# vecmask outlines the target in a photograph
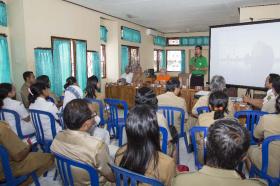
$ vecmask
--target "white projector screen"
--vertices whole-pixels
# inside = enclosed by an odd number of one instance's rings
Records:
[[[210,71],[209,75],[211,79],[215,75],[222,75],[226,80],[226,84],[243,87],[254,87],[259,88],[264,87],[265,79],[269,73],[276,73],[280,74],[280,20],[275,21],[239,24],[210,27]]]

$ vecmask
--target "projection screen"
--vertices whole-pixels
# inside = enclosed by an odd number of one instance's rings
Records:
[[[275,21],[270,21],[240,24],[217,26],[210,27],[210,67],[209,74],[210,78],[216,75],[221,75],[225,77],[227,84],[242,87],[253,87],[260,88],[264,87],[265,79],[269,73],[276,73],[280,74],[280,20],[273,20]]]

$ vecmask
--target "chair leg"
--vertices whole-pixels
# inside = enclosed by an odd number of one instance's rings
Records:
[[[55,181],[57,179],[58,173],[57,169],[56,168],[55,173],[53,180]]]
[[[193,152],[193,148],[192,150],[191,145],[189,145],[186,133],[183,134],[183,135],[186,148],[187,152],[189,153]]]
[[[177,144],[176,145],[177,161],[177,162],[175,163],[180,164],[180,150],[179,145],[180,147],[179,142],[180,139],[179,139]]]
[[[251,167],[249,171],[249,178],[253,178],[255,175],[255,169],[254,165],[251,165]]]
[[[40,186],[40,185],[37,174],[34,172],[32,173],[31,174],[32,178],[35,185],[36,186]]]

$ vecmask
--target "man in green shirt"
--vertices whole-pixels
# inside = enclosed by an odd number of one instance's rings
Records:
[[[190,68],[192,76],[191,77],[190,85],[191,87],[200,86],[204,87],[204,76],[207,72],[208,68],[208,63],[206,57],[202,56],[202,46],[195,46],[195,56],[191,58],[190,63]]]

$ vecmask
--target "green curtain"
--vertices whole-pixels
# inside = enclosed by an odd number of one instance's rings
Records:
[[[107,35],[108,31],[106,27],[104,26],[100,26],[100,40],[104,42],[107,42]]]
[[[121,74],[125,73],[125,69],[129,64],[129,58],[128,54],[129,55],[128,51],[128,47],[126,46],[122,46],[121,51]]]
[[[53,44],[53,52],[54,70],[54,74],[55,72],[54,79],[55,79],[54,84],[54,91],[57,96],[61,96],[63,91],[63,87],[65,83],[67,78],[71,76],[71,54],[70,47],[71,45],[70,40],[68,40],[54,39]]]
[[[182,50],[181,53],[181,72],[184,73],[185,73],[186,69],[186,55],[185,50]]]
[[[98,77],[100,83],[101,81],[101,65],[100,56],[98,52],[94,51],[93,53],[92,51],[92,57],[93,63],[92,61],[93,67],[92,65],[93,75],[95,75],[97,77]]]
[[[79,85],[82,90],[83,90],[86,88],[87,76],[87,46],[85,41],[75,41],[76,49],[76,77]]]
[[[7,83],[11,83],[11,79],[10,64],[9,53],[7,39],[5,36],[0,35],[0,83],[6,82]]]
[[[154,41],[154,45],[161,46],[161,47],[165,47],[166,45],[166,38],[161,36],[155,36],[153,40]]]
[[[7,26],[7,15],[6,4],[4,2],[0,1],[0,25],[5,26]]]
[[[51,82],[51,90],[54,91],[54,84],[53,84],[55,79],[54,78],[54,67],[52,54],[52,50],[50,49],[42,49],[38,48],[34,50],[35,56],[35,60],[36,76],[45,75],[47,75],[49,78]]]
[[[132,29],[131,29],[127,27],[122,27],[122,39],[128,41],[132,42],[141,43],[141,33],[139,31]]]
[[[166,69],[167,68],[166,61],[166,51],[164,50],[161,51],[162,55],[162,60],[160,61],[160,65],[159,66],[161,70],[161,68]]]
[[[193,46],[197,45],[208,46],[209,44],[209,37],[207,36],[197,36],[195,37],[181,37],[180,40],[180,45],[183,46]]]

